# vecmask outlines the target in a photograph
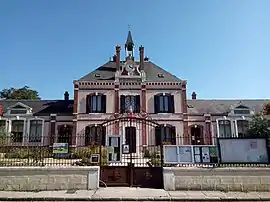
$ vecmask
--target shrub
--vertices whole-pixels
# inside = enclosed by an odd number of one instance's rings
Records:
[[[107,148],[105,147],[94,146],[91,146],[87,147],[83,147],[75,148],[72,153],[73,158],[81,159],[81,163],[85,165],[107,165]],[[92,163],[90,162],[91,154],[100,154],[100,163]]]
[[[23,147],[19,148],[17,147],[13,147],[11,148],[7,147],[5,153],[5,158],[9,158],[28,159],[33,159],[36,161],[41,160],[45,158],[52,158],[53,156],[52,152],[50,148],[42,147]]]

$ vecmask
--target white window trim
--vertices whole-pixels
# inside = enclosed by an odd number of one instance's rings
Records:
[[[238,137],[238,128],[237,121],[241,120],[245,120],[249,122],[251,121],[251,118],[249,117],[241,116],[243,117],[239,117],[234,119],[235,133],[236,135],[234,136]]]
[[[23,140],[21,144],[24,145],[25,145],[26,132],[27,126],[27,119],[23,117],[18,116],[14,117],[11,117],[10,120],[10,134],[12,130],[12,121],[24,121],[23,136]],[[14,144],[13,142],[12,144]]]
[[[28,121],[27,128],[27,143],[30,144],[39,144],[43,145],[44,141],[44,126],[45,120],[41,118],[37,117],[33,117],[35,118],[30,118],[26,120]],[[30,130],[30,125],[32,120],[38,120],[42,121],[42,128],[41,135],[42,133],[41,138],[41,142],[29,142]]]
[[[220,118],[216,119],[217,131],[217,137],[219,138],[220,137],[219,126],[219,121],[230,121],[231,129],[231,134],[232,132],[231,136],[231,137],[235,137],[235,134],[233,132],[234,132],[233,127],[233,119],[225,117],[224,118]]]

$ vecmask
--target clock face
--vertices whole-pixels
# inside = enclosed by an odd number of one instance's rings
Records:
[[[133,70],[133,65],[132,64],[128,64],[126,65],[126,69],[128,72],[132,72]]]

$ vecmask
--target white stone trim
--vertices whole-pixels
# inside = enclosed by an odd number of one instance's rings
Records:
[[[43,118],[35,117],[33,118],[31,118],[27,119],[27,123],[28,121],[27,126],[27,143],[40,143],[42,146],[44,142],[44,124],[45,120]],[[42,121],[42,125],[41,138],[41,142],[29,142],[30,132],[30,125],[32,120],[38,120]]]
[[[234,132],[233,128],[233,124],[231,123],[233,123],[233,119],[229,118],[225,116],[222,118],[220,118],[216,119],[217,131],[217,137],[219,138],[220,137],[219,126],[219,121],[230,121],[231,131],[232,135],[231,133],[231,137],[234,137],[236,135],[232,132]]]

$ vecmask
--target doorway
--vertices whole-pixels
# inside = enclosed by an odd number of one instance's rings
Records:
[[[126,139],[125,144],[128,145],[129,145],[129,152],[132,153],[136,153],[136,127],[132,127],[133,126],[129,127],[125,127],[125,141]]]
[[[203,131],[203,127],[198,125],[193,125],[193,127],[192,125],[190,129],[191,137],[191,144],[194,145],[202,145],[204,144]]]

